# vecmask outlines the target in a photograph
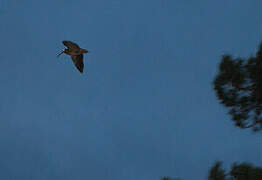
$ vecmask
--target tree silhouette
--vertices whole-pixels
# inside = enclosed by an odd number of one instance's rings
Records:
[[[215,163],[211,169],[210,169],[209,173],[208,180],[225,180],[225,171],[226,170],[222,169],[222,162],[215,162]]]
[[[238,164],[234,163],[232,167],[230,173],[230,174],[234,179],[239,180],[262,180],[262,167],[255,167],[251,164],[247,163]]]
[[[219,71],[213,82],[216,95],[218,99],[223,105],[229,109],[229,113],[232,117],[232,119],[237,127],[242,128],[251,128],[255,131],[262,130],[262,42],[259,47],[258,51],[254,57],[249,57],[248,59],[238,58],[234,58],[230,55],[224,55],[221,62],[219,66]]]
[[[255,167],[251,164],[247,163],[243,163],[239,164],[235,163],[233,164],[229,173],[226,173],[224,169],[222,167],[222,163],[220,162],[215,162],[214,164],[209,171],[208,180],[262,180],[262,167]]]
[[[180,180],[180,178],[172,178],[168,176],[164,176],[160,179],[163,180]]]

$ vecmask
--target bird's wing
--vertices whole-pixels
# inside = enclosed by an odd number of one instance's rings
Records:
[[[77,69],[82,73],[83,73],[84,64],[83,61],[83,54],[79,54],[81,55],[77,55],[71,56],[71,57]]]
[[[75,43],[71,41],[62,41],[62,42],[67,48],[72,49],[79,49],[80,47]]]

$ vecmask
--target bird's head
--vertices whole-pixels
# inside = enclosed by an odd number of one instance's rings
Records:
[[[65,50],[62,50],[60,54],[57,55],[58,58],[61,54],[65,53]]]

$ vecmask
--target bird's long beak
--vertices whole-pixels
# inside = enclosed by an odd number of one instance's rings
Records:
[[[56,56],[58,57],[65,52],[63,50],[61,53]]]

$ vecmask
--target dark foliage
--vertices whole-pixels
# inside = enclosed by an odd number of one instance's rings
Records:
[[[180,178],[172,178],[168,176],[164,176],[160,179],[163,180],[180,180]]]
[[[231,169],[230,174],[233,178],[233,179],[238,180],[262,180],[262,167],[255,167],[251,164],[247,163],[244,163],[240,164],[234,164]]]
[[[219,71],[218,75],[214,78],[214,88],[217,97],[222,104],[229,109],[229,113],[232,117],[232,119],[237,127],[244,128],[251,128],[255,131],[262,130],[262,42],[255,57],[251,57],[247,59],[237,58],[233,58],[229,55],[224,55],[221,62],[219,66]]]
[[[216,162],[211,168],[209,171],[208,180],[262,180],[262,167],[255,167],[251,164],[247,163],[236,164],[236,163],[232,165],[231,169],[229,173],[226,173],[224,169],[222,167],[222,163],[220,162]]]
[[[170,180],[172,179],[166,176],[165,176],[160,179],[162,180]]]
[[[208,180],[225,180],[225,171],[226,170],[222,169],[222,163],[220,162],[216,162],[210,170],[209,173]]]

